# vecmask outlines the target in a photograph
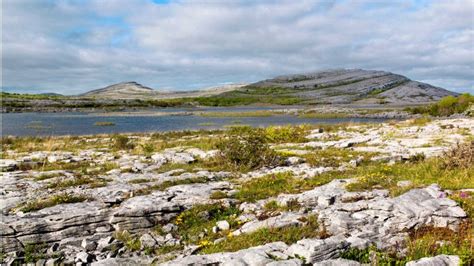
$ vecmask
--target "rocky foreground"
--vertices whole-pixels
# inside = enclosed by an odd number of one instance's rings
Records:
[[[2,258],[4,264],[31,263],[38,265],[73,264],[114,265],[162,264],[167,265],[359,265],[363,263],[401,263],[409,265],[455,265],[472,263],[472,222],[468,208],[472,208],[473,168],[447,165],[439,170],[438,158],[445,157],[454,146],[474,140],[474,119],[447,119],[435,121],[410,121],[371,125],[352,125],[305,128],[302,139],[282,138],[277,127],[269,131],[269,149],[279,157],[278,163],[243,169],[229,168],[223,154],[213,143],[233,137],[224,132],[192,133],[163,138],[146,135],[135,135],[125,138],[98,136],[42,140],[28,139],[4,139],[0,194],[1,218]],[[438,248],[416,254],[414,245],[424,236],[440,237],[433,242]],[[456,241],[442,238],[448,235],[465,237]],[[468,149],[463,158],[474,154]],[[435,169],[424,175],[426,168]],[[461,245],[450,249],[455,242]]]

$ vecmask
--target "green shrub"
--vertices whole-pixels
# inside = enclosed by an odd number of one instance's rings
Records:
[[[217,145],[220,151],[221,158],[233,169],[252,169],[264,166],[270,166],[279,164],[279,160],[275,152],[269,147],[267,138],[262,129],[255,129],[248,127],[236,127],[231,129],[230,129],[226,139],[223,140]]]
[[[135,145],[132,143],[128,136],[122,135],[115,135],[113,138],[114,148],[117,150],[128,150],[133,149]]]
[[[153,144],[149,143],[141,145],[141,147],[145,156],[150,157],[155,151],[155,146]]]
[[[458,113],[463,113],[468,109],[470,105],[474,104],[474,97],[468,93],[459,95],[458,97],[451,96],[447,96],[443,98],[436,103],[425,107],[420,107],[408,108],[407,110],[415,114],[428,114],[434,116],[447,116]]]

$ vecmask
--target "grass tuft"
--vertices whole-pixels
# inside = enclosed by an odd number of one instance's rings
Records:
[[[88,199],[87,197],[80,195],[74,195],[66,193],[61,193],[63,194],[58,194],[46,199],[28,202],[24,205],[19,207],[18,209],[23,212],[30,212],[35,211],[54,206],[60,204],[73,203],[82,202]]]

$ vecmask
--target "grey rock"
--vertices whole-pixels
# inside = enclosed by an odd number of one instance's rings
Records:
[[[157,244],[156,240],[149,234],[143,234],[139,239],[141,243],[142,248],[152,248],[156,246]]]
[[[222,253],[218,253],[206,255],[194,255],[188,256],[163,263],[162,265],[202,265],[212,264],[221,265],[265,265],[274,262],[275,256],[280,253],[284,255],[285,260],[288,256],[281,252],[289,247],[284,242],[274,242],[276,243],[271,243],[261,246],[254,247],[236,252]]]
[[[409,262],[405,265],[410,266],[456,266],[460,265],[460,259],[458,256],[438,255],[439,256],[432,257],[428,257],[422,258],[418,260]]]
[[[398,181],[397,184],[398,187],[408,187],[412,185],[413,183],[409,180],[406,180],[402,181]]]
[[[225,231],[230,229],[230,223],[224,220],[222,221],[218,221],[216,224],[217,228],[221,231]]]
[[[50,258],[52,259],[48,259],[45,264],[45,266],[53,266],[58,265],[60,260],[57,258]]]
[[[268,266],[298,266],[303,265],[303,261],[302,261],[298,259],[287,259],[289,260],[284,260],[274,261],[267,264],[265,265]]]
[[[99,252],[103,252],[107,250],[110,250],[111,244],[113,243],[114,239],[112,236],[107,236],[109,237],[102,238],[97,241],[97,249]]]
[[[242,227],[232,233],[235,235],[239,235],[243,233],[250,233],[258,230],[264,228],[279,228],[289,226],[298,226],[303,224],[299,219],[303,217],[304,215],[296,213],[283,213],[277,216],[268,218],[268,219],[260,221],[256,220],[249,222],[245,223]]]
[[[299,164],[303,162],[303,159],[299,157],[293,156],[292,157],[288,157],[286,160],[286,163],[289,165],[295,165]]]
[[[0,171],[12,171],[16,170],[18,166],[18,162],[14,160],[10,159],[0,159]]]
[[[149,258],[143,257],[133,257],[129,258],[109,258],[91,263],[92,266],[137,266],[142,266],[140,265],[146,266],[151,265],[153,260]]]
[[[96,242],[88,239],[86,238],[84,239],[83,240],[81,244],[82,248],[83,248],[87,251],[94,251],[97,247],[98,246]]]
[[[294,244],[289,247],[287,253],[293,256],[297,256],[304,257],[307,263],[313,263],[334,258],[338,258],[339,254],[347,249],[350,245],[343,236],[335,236],[325,239],[305,239],[301,240]]]
[[[53,243],[47,250],[47,254],[51,254],[49,255],[56,253],[58,250],[60,246],[59,243]]]
[[[80,252],[78,253],[77,253],[75,258],[75,262],[90,263],[93,261],[94,257],[94,256],[86,252]]]
[[[360,262],[344,259],[338,258],[340,259],[334,259],[326,260],[319,262],[314,263],[313,265],[316,266],[359,266],[363,264],[358,263]]]
[[[162,228],[163,232],[168,233],[172,232],[177,230],[178,228],[175,224],[169,223],[165,225]]]

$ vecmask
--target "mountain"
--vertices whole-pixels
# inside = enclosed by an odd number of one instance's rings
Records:
[[[279,76],[274,78],[261,81],[254,83],[231,92],[227,92],[221,95],[223,97],[266,97],[293,98],[302,103],[310,104],[321,103],[338,103],[343,104],[354,103],[363,104],[382,103],[401,104],[424,103],[436,101],[445,96],[458,94],[447,90],[424,83],[413,81],[404,76],[388,72],[382,71],[355,69],[337,69],[311,73]]]
[[[99,98],[126,99],[135,98],[142,98],[147,97],[154,96],[159,93],[151,88],[150,88],[133,81],[129,82],[124,82],[111,85],[104,88],[99,89],[90,91],[86,93],[79,95],[79,96]]]
[[[259,103],[288,104],[383,104],[392,104],[397,105],[430,103],[448,95],[458,95],[453,92],[421,82],[411,80],[401,75],[383,71],[356,69],[337,69],[303,74],[285,75],[249,84],[233,84],[191,91],[158,91],[135,82],[124,82],[108,86],[104,88],[88,92],[78,96],[99,99],[168,99],[198,97],[208,97],[226,102],[238,104]]]

